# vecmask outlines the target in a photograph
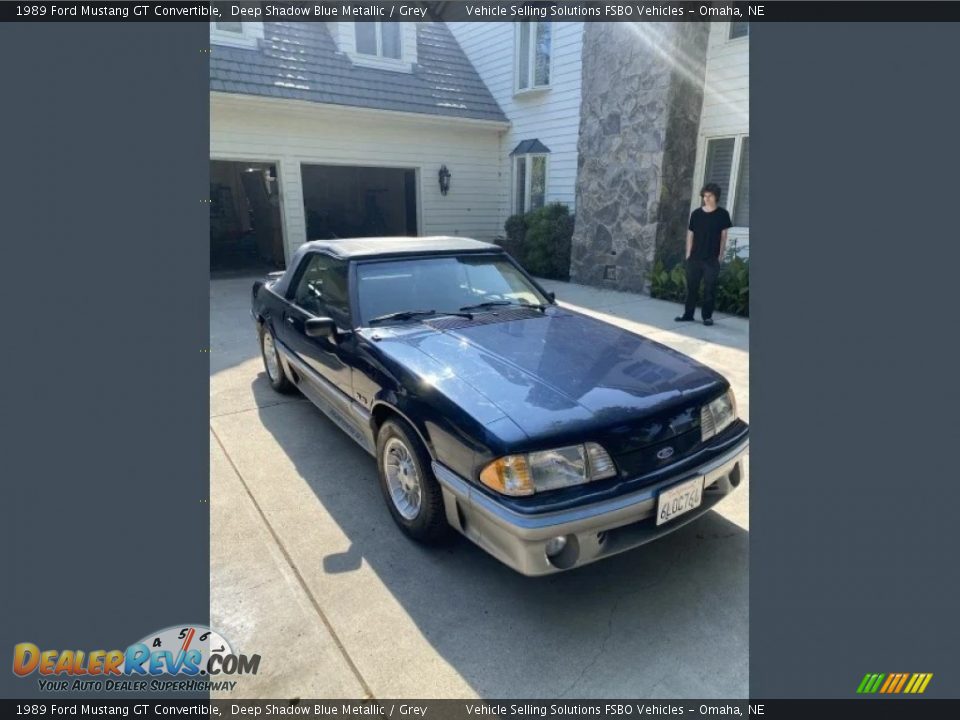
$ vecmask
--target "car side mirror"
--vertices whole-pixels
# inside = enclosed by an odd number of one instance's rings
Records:
[[[337,327],[335,321],[328,317],[323,317],[319,318],[311,318],[306,320],[304,325],[305,333],[308,337],[321,338],[334,337],[337,332]]]
[[[546,296],[550,303],[554,303],[556,300],[556,296],[554,292],[548,292],[547,291]]]

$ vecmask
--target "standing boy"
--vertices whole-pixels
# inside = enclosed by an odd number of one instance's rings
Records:
[[[728,230],[732,225],[729,212],[718,205],[721,193],[720,187],[714,183],[707,183],[701,191],[702,206],[693,211],[690,217],[686,239],[686,250],[685,259],[687,292],[684,314],[674,319],[679,322],[693,322],[701,280],[705,286],[701,314],[704,325],[713,325],[712,316],[715,302],[717,278],[719,273],[719,266],[726,249]]]

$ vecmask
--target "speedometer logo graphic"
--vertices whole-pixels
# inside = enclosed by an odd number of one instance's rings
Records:
[[[128,664],[125,669],[128,675],[134,667],[139,667],[143,673],[151,673],[151,663],[156,662],[152,659],[159,655],[166,655],[167,670],[175,673],[179,670],[178,659],[183,660],[191,653],[192,664],[199,667],[201,675],[206,674],[212,658],[217,657],[215,664],[221,664],[225,657],[235,655],[232,645],[220,633],[205,625],[186,624],[171,626],[150,634],[139,640],[138,644],[146,647],[150,654],[139,662],[132,663],[129,655],[127,660]],[[190,651],[200,651],[198,656]]]

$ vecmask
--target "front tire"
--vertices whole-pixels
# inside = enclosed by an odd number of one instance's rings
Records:
[[[404,533],[420,543],[437,544],[449,536],[449,526],[446,520],[441,489],[432,472],[430,458],[415,432],[406,422],[398,419],[390,419],[383,424],[377,436],[377,461],[380,484],[386,503],[394,520]]]
[[[284,371],[275,339],[272,332],[266,323],[262,323],[259,328],[260,348],[266,374],[271,387],[277,392],[287,394],[294,392],[295,386],[289,380]]]

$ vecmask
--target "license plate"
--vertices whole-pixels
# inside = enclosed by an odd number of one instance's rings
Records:
[[[705,477],[701,476],[668,488],[659,493],[658,500],[656,522],[658,526],[700,506],[701,505],[704,482]]]

